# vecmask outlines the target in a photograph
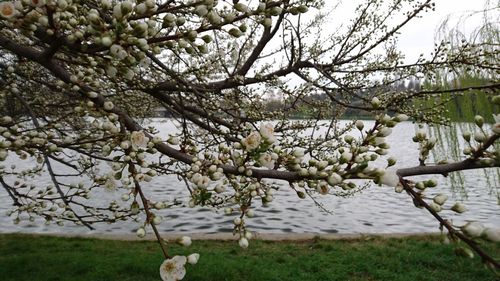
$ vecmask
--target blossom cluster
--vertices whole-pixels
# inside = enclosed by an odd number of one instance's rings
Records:
[[[198,261],[200,256],[198,253],[194,253],[187,256],[176,256],[166,259],[160,266],[159,272],[161,277],[163,281],[175,281],[182,280],[185,276],[186,272],[185,268],[186,264],[195,265]],[[183,236],[178,240],[179,244],[184,245],[182,246],[187,246],[191,245],[191,240],[188,236]]]
[[[228,216],[234,216],[232,222],[240,247],[247,248],[253,236],[245,221],[254,216],[259,203],[266,206],[274,201],[277,187],[269,178],[285,180],[300,199],[320,195],[351,195],[360,190],[357,180],[362,179],[403,190],[395,158],[388,156],[390,149],[387,139],[397,124],[417,115],[405,106],[393,117],[385,112],[391,112],[389,95],[378,94],[363,101],[364,105],[376,117],[372,127],[359,119],[342,128],[333,122],[320,123],[325,110],[332,111],[333,102],[318,109],[311,106],[318,120],[290,121],[284,112],[267,113],[262,111],[254,90],[262,86],[285,92],[298,102],[308,101],[303,97],[323,88],[307,77],[301,65],[313,68],[304,58],[331,57],[318,46],[302,47],[305,38],[298,31],[276,51],[259,48],[282,27],[287,31],[293,19],[324,1],[242,1],[192,0],[176,1],[133,0],[116,1],[36,0],[0,1],[0,34],[3,46],[20,44],[21,54],[7,48],[2,64],[0,97],[8,96],[23,105],[22,114],[0,117],[0,162],[12,157],[35,160],[32,168],[0,166],[0,176],[10,182],[2,184],[16,200],[12,213],[17,224],[25,212],[31,221],[36,216],[43,217],[48,224],[68,221],[89,226],[93,223],[146,218],[136,231],[137,237],[146,237],[148,227],[155,227],[164,221],[158,210],[169,208],[178,202],[146,197],[141,190],[157,176],[173,174],[184,180],[189,194],[188,205],[221,207]],[[481,115],[474,118],[479,131],[462,135],[468,146],[463,151],[465,156],[485,166],[500,166],[498,148],[488,146],[500,133],[500,117],[496,115],[490,131]],[[178,121],[180,134],[163,137],[153,128],[144,128],[139,120],[149,104],[165,106]],[[467,209],[461,202],[446,207],[447,195],[439,194],[427,199],[424,192],[437,186],[435,179],[409,183],[436,213],[446,210],[462,213]],[[197,264],[199,254],[167,258],[159,268],[162,280],[179,280],[185,277],[185,264]],[[413,138],[419,145],[421,166],[425,165],[438,141],[421,128]],[[460,228],[466,235],[498,241],[498,231],[470,223]],[[103,207],[88,203],[93,191],[101,188],[116,196]],[[307,81],[292,91],[279,76],[285,77],[295,68]],[[50,174],[51,184],[35,186],[30,180],[44,172]],[[271,57],[291,57],[289,64],[267,63],[267,53]],[[176,242],[185,246],[192,244],[190,237],[183,237]],[[64,173],[51,163],[61,164],[73,172]],[[350,86],[352,73],[341,79]],[[364,38],[361,29],[351,34]],[[353,61],[346,56],[335,61]],[[326,128],[326,133],[314,131],[321,127]],[[340,41],[350,45],[349,36]],[[410,95],[402,97],[411,105]],[[35,55],[23,57],[31,49]],[[393,102],[402,95],[394,94]]]

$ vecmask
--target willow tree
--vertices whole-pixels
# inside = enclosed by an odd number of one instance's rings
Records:
[[[301,198],[323,195],[355,194],[362,187],[351,180],[358,179],[393,186],[399,192],[405,190],[419,207],[426,208],[448,232],[450,238],[463,240],[477,252],[486,263],[498,269],[499,263],[478,248],[474,240],[481,236],[498,241],[499,231],[474,223],[459,227],[444,219],[438,212],[463,212],[466,208],[460,203],[445,208],[446,195],[428,199],[422,191],[437,184],[433,178],[416,182],[406,178],[415,175],[444,175],[460,170],[500,167],[498,144],[500,124],[484,125],[482,116],[474,118],[481,131],[472,137],[466,135],[465,161],[428,165],[427,158],[436,141],[419,130],[413,140],[420,144],[420,166],[394,169],[395,158],[388,158],[385,167],[374,166],[375,159],[386,157],[389,146],[385,139],[400,122],[410,118],[423,122],[446,122],[440,115],[440,106],[430,107],[413,100],[443,93],[438,89],[387,90],[395,83],[414,78],[434,79],[441,70],[467,66],[470,71],[498,71],[498,49],[485,52],[481,42],[466,42],[451,49],[446,42],[439,43],[430,58],[423,57],[406,64],[396,46],[397,36],[408,22],[433,9],[433,1],[365,1],[355,9],[353,18],[335,29],[324,30],[329,17],[338,15],[319,12],[324,1],[282,0],[267,1],[165,0],[126,1],[24,0],[0,2],[0,64],[3,103],[12,113],[1,118],[0,159],[13,157],[21,161],[14,167],[1,167],[0,182],[13,201],[12,215],[17,219],[28,213],[28,218],[43,217],[49,225],[68,221],[91,228],[95,223],[144,218],[136,234],[142,237],[150,227],[158,239],[166,259],[159,270],[164,281],[184,278],[186,262],[197,263],[198,255],[172,257],[156,226],[162,221],[158,210],[175,205],[164,198],[146,198],[148,183],[153,177],[176,174],[190,194],[189,204],[228,208],[234,216],[234,231],[242,248],[247,247],[252,234],[245,225],[254,210],[263,204],[273,204],[274,181],[283,181]],[[180,126],[180,133],[161,138],[157,129],[143,124],[136,118],[147,115],[156,107],[162,107]],[[361,121],[354,121],[347,126],[339,126],[337,121],[347,109],[356,109],[372,116],[376,121],[369,127]],[[265,110],[264,100],[271,93],[280,93],[288,102],[275,111]],[[95,206],[93,192],[104,188],[117,195],[107,206]],[[299,104],[307,104],[311,119],[289,122],[289,117]],[[500,96],[494,96],[500,85],[493,80],[479,87],[497,105]],[[51,185],[37,185],[33,178],[45,173],[52,180]],[[327,96],[320,102],[310,99],[311,94]],[[471,89],[458,87],[446,92],[460,93]],[[56,162],[71,172],[62,172],[55,169]],[[110,169],[97,169],[102,162],[109,163]],[[189,246],[190,238],[184,237],[178,242]],[[34,166],[21,165],[32,158]],[[327,115],[330,122],[319,121]]]

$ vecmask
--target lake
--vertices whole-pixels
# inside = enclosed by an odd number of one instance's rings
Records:
[[[405,193],[395,193],[393,188],[373,185],[361,193],[349,198],[342,198],[331,196],[318,196],[317,200],[331,213],[323,212],[311,199],[299,199],[286,183],[280,183],[280,189],[274,195],[275,200],[267,207],[259,207],[255,209],[255,217],[245,220],[249,230],[261,233],[404,233],[437,232],[439,224],[427,211],[415,208],[409,196]],[[223,209],[212,209],[199,207],[191,208],[187,207],[188,193],[185,186],[172,176],[155,177],[150,183],[144,183],[143,187],[148,197],[168,199],[179,198],[185,205],[157,212],[165,218],[158,229],[165,233],[209,233],[232,232],[232,221],[236,215],[224,215]],[[498,202],[498,182],[494,182],[488,187],[484,172],[480,170],[464,171],[465,178],[466,198],[463,194],[451,192],[451,183],[441,176],[435,176],[439,183],[438,187],[426,190],[426,194],[430,197],[439,193],[445,193],[450,197],[444,206],[449,208],[456,201],[464,202],[469,210],[463,214],[456,214],[450,210],[440,213],[446,218],[452,219],[457,224],[462,224],[469,220],[479,221],[489,226],[500,227],[500,206]],[[141,223],[132,221],[109,224],[95,224],[96,230],[90,231],[84,227],[67,224],[62,227],[54,225],[46,226],[38,218],[34,223],[23,220],[18,225],[13,224],[13,218],[5,215],[12,205],[6,191],[0,188],[0,232],[67,233],[130,233],[135,231]],[[397,126],[392,135],[387,138],[391,146],[388,156],[395,156],[398,160],[397,167],[402,168],[418,165],[418,154],[417,145],[411,141],[416,126],[410,122],[403,122]],[[121,192],[100,192],[91,199],[103,204],[109,200],[120,200]],[[162,137],[177,130],[172,123],[162,123],[158,118],[152,122],[159,127]],[[29,160],[21,160],[10,157],[3,164],[8,167],[12,164],[21,165],[30,165]],[[36,183],[48,185],[50,181],[47,175],[37,179]],[[367,127],[374,121],[365,121]],[[413,178],[432,178],[430,176]]]

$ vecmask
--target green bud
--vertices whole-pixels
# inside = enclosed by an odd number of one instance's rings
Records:
[[[210,35],[204,35],[202,38],[202,39],[205,43],[209,43],[212,42],[213,39],[212,38]]]
[[[475,122],[477,126],[482,127],[484,123],[484,118],[482,116],[478,115],[477,114],[474,118],[474,122]]]
[[[462,135],[464,139],[468,142],[471,140],[471,133],[469,132],[464,132]]]
[[[417,182],[415,186],[417,189],[424,190],[426,187],[424,183],[422,182]]]
[[[240,37],[242,34],[241,30],[237,28],[233,28],[229,30],[228,33],[232,36],[236,38]]]
[[[468,258],[472,258],[474,257],[474,253],[469,248],[461,247],[456,249],[455,248],[455,253],[459,256],[465,257]]]
[[[500,105],[500,95],[498,95],[492,98],[492,103],[498,105]]]
[[[391,157],[387,159],[388,165],[388,167],[392,166],[396,164],[396,159]]]
[[[428,187],[436,187],[437,185],[437,181],[433,179],[430,180],[426,181],[425,182],[425,186]]]
[[[301,199],[305,199],[306,198],[306,194],[305,193],[301,191],[297,191],[297,196]]]
[[[300,13],[304,13],[308,12],[308,7],[304,5],[300,5],[298,8],[298,10]]]

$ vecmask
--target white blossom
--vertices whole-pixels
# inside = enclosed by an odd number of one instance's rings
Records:
[[[264,153],[260,155],[259,159],[259,163],[263,166],[268,168],[269,169],[273,169],[275,165],[275,161],[271,155],[267,153]]]
[[[163,281],[173,281],[182,280],[186,274],[185,265],[188,259],[184,256],[174,256],[173,258],[165,260],[161,265],[160,268],[160,275]]]
[[[275,135],[274,134],[274,128],[271,124],[267,123],[265,124],[261,124],[260,127],[260,131],[259,129],[260,134],[266,141],[267,142],[272,144],[273,143],[277,140]]]
[[[197,187],[201,189],[206,189],[208,186],[210,182],[210,178],[206,176],[202,176],[196,183]]]
[[[146,147],[149,140],[149,138],[145,136],[144,132],[142,131],[133,131],[131,134],[130,139],[132,146],[135,149],[137,149],[137,147]]]
[[[196,186],[200,180],[201,180],[202,176],[200,173],[196,173],[192,175],[190,179],[192,183],[194,183]]]
[[[13,17],[16,13],[16,10],[14,4],[11,2],[1,2],[0,5],[0,15],[5,18],[9,18]]]
[[[381,183],[388,186],[396,187],[399,183],[399,177],[396,172],[398,171],[395,169],[386,169],[383,174],[380,178],[380,183]]]
[[[246,151],[251,151],[259,147],[260,145],[261,139],[262,139],[260,134],[256,131],[254,131],[244,139],[242,141],[243,146],[244,146]]]
[[[103,108],[108,111],[109,111],[113,109],[114,108],[114,104],[110,101],[106,101],[105,103],[104,101]]]

